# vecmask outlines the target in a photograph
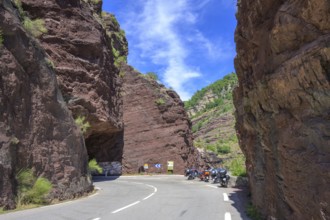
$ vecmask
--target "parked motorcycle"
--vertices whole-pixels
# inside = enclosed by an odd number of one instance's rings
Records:
[[[204,170],[200,172],[199,173],[199,177],[201,181],[203,181],[208,182],[210,178],[210,170],[206,169],[207,170]]]
[[[218,181],[219,181],[221,186],[223,187],[227,187],[228,185],[228,184],[230,177],[231,176],[227,175],[227,170],[222,168],[220,168],[219,170],[218,168],[217,177]]]
[[[186,169],[185,172],[185,176],[189,177],[188,178],[188,180],[190,180],[195,179],[198,175],[198,171],[196,169],[192,168],[190,169]]]

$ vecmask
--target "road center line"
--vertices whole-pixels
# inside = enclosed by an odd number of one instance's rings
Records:
[[[229,198],[227,194],[225,193],[223,193],[224,201],[229,201]]]
[[[156,193],[153,193],[143,199],[144,200],[145,200],[149,198],[155,194]]]
[[[114,214],[123,210],[130,207],[135,205],[141,202],[139,201],[137,201],[133,203],[121,208],[116,210],[112,212]]]
[[[231,214],[228,212],[226,212],[225,215],[225,220],[231,220]]]

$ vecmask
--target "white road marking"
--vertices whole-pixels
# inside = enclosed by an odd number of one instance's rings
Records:
[[[137,201],[133,203],[121,208],[116,210],[112,212],[114,214],[123,210],[130,207],[135,205],[141,202],[139,201]]]
[[[114,214],[125,209],[135,205],[141,202],[142,201],[139,201],[135,202],[126,206],[116,210],[112,212]],[[145,184],[145,185],[154,189],[154,192],[146,197],[142,199],[143,201],[148,199],[154,195],[155,195],[156,191],[157,193],[157,188],[151,185],[147,184]],[[142,183],[136,182],[132,182],[132,183],[137,184],[144,184]]]
[[[154,193],[158,192],[157,191],[157,188],[151,185],[145,184],[148,186],[154,189]]]
[[[144,200],[145,200],[153,196],[155,193],[153,193],[143,199]]]
[[[229,201],[229,198],[227,194],[225,193],[223,193],[224,201]]]
[[[102,218],[95,218],[92,220],[100,220]]]
[[[231,220],[231,214],[228,212],[226,212],[225,215],[225,220]]]

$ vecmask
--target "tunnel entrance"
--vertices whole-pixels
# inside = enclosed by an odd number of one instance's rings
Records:
[[[118,132],[110,133],[93,133],[88,136],[85,140],[85,142],[89,159],[90,160],[95,158],[96,160],[103,169],[105,175],[121,175],[122,171],[121,166],[122,166],[123,150],[124,143],[123,138],[123,130]]]

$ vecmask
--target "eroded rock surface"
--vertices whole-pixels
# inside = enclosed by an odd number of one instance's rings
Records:
[[[114,64],[116,58],[114,52],[122,47],[126,48],[119,51],[121,56],[127,56],[127,42],[124,36],[119,39],[115,33],[119,32],[120,28],[113,16],[105,13],[101,13],[102,1],[82,1],[78,0],[64,1],[48,1],[45,4],[44,0],[22,0],[22,8],[31,19],[43,19],[48,32],[40,37],[40,41],[42,46],[53,63],[60,89],[69,108],[72,112],[74,118],[84,116],[91,126],[85,135],[86,142],[89,158],[95,158],[99,162],[104,162],[121,161],[122,157],[123,138],[122,107],[122,99],[119,97],[120,93],[121,83],[118,76],[119,70]]]
[[[189,121],[182,102],[179,97],[175,92],[160,85],[154,80],[146,78],[143,74],[138,73],[128,66],[123,66],[121,71],[125,74],[123,88],[124,118],[125,128],[124,136],[123,173],[136,173],[142,170],[143,165],[147,163],[149,167],[148,172],[156,172],[167,173],[167,161],[174,161],[174,173],[183,173],[186,167],[197,167],[201,163],[198,151],[193,147],[192,136],[190,129],[191,125]],[[162,164],[162,168],[157,170],[154,166],[156,164]]]
[[[58,86],[54,72],[47,63],[46,54],[39,44],[23,27],[17,11],[9,0],[2,0],[0,4],[0,25],[3,34],[4,42],[0,49],[0,147],[0,207],[10,209],[15,207],[16,184],[15,175],[19,170],[32,167],[36,175],[41,175],[51,180],[54,186],[51,196],[60,199],[68,199],[92,190],[91,182],[87,174],[87,154],[82,135],[76,126],[70,112],[66,106]]]
[[[271,219],[330,219],[330,70],[330,1],[326,0],[276,1],[278,0],[253,1],[241,0],[238,5],[238,26],[236,30],[235,38],[237,45],[237,57],[235,61],[235,65],[239,80],[239,86],[235,91],[234,97],[237,110],[236,115],[237,122],[236,126],[240,137],[240,145],[247,158],[246,162],[253,202],[263,215]]]

